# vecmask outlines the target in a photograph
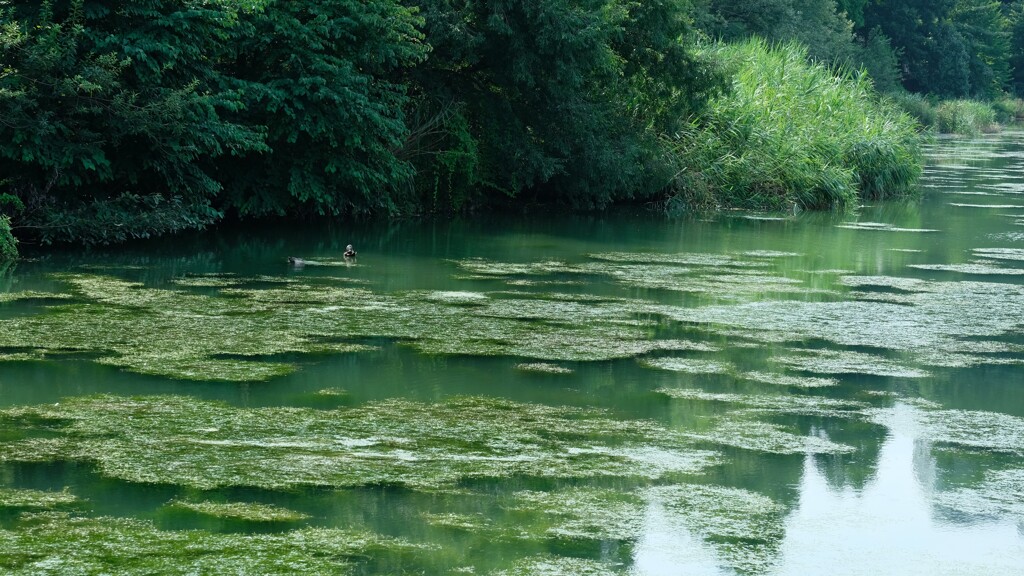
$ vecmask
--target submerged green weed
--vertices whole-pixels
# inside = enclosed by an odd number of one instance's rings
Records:
[[[79,502],[79,498],[66,489],[60,492],[44,491],[28,489],[0,488],[0,508],[51,509]]]
[[[296,522],[310,518],[307,514],[272,505],[249,502],[222,502],[177,500],[167,504],[169,508],[184,510],[218,518],[242,520],[253,522]]]
[[[687,484],[652,488],[647,491],[648,498],[664,507],[680,519],[692,531],[714,547],[723,563],[728,567],[745,574],[768,574],[777,557],[785,532],[785,508],[768,497],[748,490],[718,486]]]
[[[266,288],[223,287],[214,295],[153,288],[105,276],[61,275],[81,302],[50,306],[43,314],[9,319],[0,335],[0,345],[33,350],[40,356],[49,352],[89,352],[101,355],[97,361],[140,373],[199,380],[264,380],[296,370],[295,361],[285,361],[282,355],[357,352],[374,349],[357,342],[365,338],[399,339],[427,354],[505,355],[545,360],[579,361],[624,358],[659,350],[684,350],[702,346],[695,342],[653,339],[636,316],[652,309],[646,302],[556,294],[447,292],[406,292],[383,295],[363,288],[296,283]]]
[[[178,484],[203,489],[231,486],[283,489],[306,486],[402,485],[423,490],[452,486],[465,479],[528,476],[552,478],[631,477],[657,478],[670,473],[696,473],[717,462],[715,453],[693,448],[683,435],[650,422],[613,420],[599,411],[553,407],[482,398],[462,398],[436,405],[393,400],[347,409],[260,408],[246,409],[177,396],[130,398],[103,396],[71,399],[55,405],[0,410],[0,417],[20,420],[28,431],[45,432],[54,438],[30,438],[0,443],[0,461],[43,461],[59,459],[94,462],[103,475],[133,482]]]
[[[353,574],[369,554],[384,553],[412,555],[422,552],[422,547],[398,540],[367,533],[333,529],[311,528],[278,534],[222,534],[203,531],[177,531],[159,530],[149,521],[107,517],[83,518],[57,513],[42,513],[23,516],[17,530],[0,530],[0,569],[12,576],[62,576],[70,574],[109,574],[139,575],[160,574],[175,575],[208,574]]]

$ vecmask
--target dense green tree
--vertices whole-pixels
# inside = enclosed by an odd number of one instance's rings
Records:
[[[417,28],[421,21],[411,9],[391,0],[323,0],[319,1],[267,0],[259,9],[240,13],[241,24],[228,52],[223,55],[221,67],[240,87],[244,109],[236,116],[246,124],[264,127],[270,151],[222,162],[218,173],[228,189],[226,204],[243,215],[280,214],[307,211],[325,214],[396,210],[394,193],[411,175],[411,167],[394,154],[407,133],[403,112],[407,97],[398,71],[417,65],[427,52]]]
[[[1009,41],[1009,63],[1011,70],[1011,87],[1016,94],[1024,96],[1024,0],[1015,0],[1008,11]]]
[[[886,0],[873,2],[865,7],[865,27],[881,29],[899,50],[904,84],[908,90],[948,97],[993,97],[1006,87],[1009,76],[1009,22],[1003,14],[1001,2],[991,0],[907,0],[899,2]]]
[[[225,154],[262,150],[261,131],[224,119],[241,104],[236,92],[219,89],[195,70],[202,68],[210,44],[219,42],[230,23],[220,7],[208,8],[202,3],[141,0],[126,7],[117,2],[77,1],[56,3],[9,0],[2,4],[4,24],[0,39],[0,109],[4,110],[0,130],[0,192],[18,199],[17,223],[38,229],[43,240],[79,238],[88,241],[114,240],[206,225],[219,215],[211,200],[221,189],[204,164]]]
[[[426,22],[426,39],[433,48],[429,61],[414,74],[419,118],[405,152],[416,159],[424,189],[437,195],[439,207],[513,198],[518,202],[561,202],[577,207],[594,207],[637,194],[650,194],[659,187],[657,165],[663,156],[657,137],[691,113],[722,84],[708,63],[696,59],[686,47],[690,37],[685,1],[622,2],[611,0],[549,0],[525,3],[509,0],[424,0],[418,3]]]

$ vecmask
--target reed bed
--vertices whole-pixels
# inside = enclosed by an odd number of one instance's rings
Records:
[[[888,100],[879,97],[866,73],[835,70],[808,62],[806,49],[795,43],[772,46],[759,39],[736,44],[714,44],[703,48],[731,72],[731,90],[712,101],[703,113],[693,118],[674,142],[680,168],[674,183],[675,194],[668,202],[670,211],[710,207],[730,207],[777,210],[828,209],[855,205],[862,200],[912,195],[921,172],[920,138],[914,120]]]

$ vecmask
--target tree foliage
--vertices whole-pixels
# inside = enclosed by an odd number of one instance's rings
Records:
[[[612,201],[653,195],[669,179],[663,138],[725,85],[713,66],[693,55],[688,0],[546,0],[526,3],[500,0],[137,0],[127,3],[110,0],[0,0],[0,174],[0,192],[19,200],[18,208],[4,208],[17,227],[44,242],[71,240],[105,242],[205,226],[226,215],[396,213],[518,203],[558,203],[578,208],[601,207]]]
[[[435,202],[447,200],[454,207],[512,198],[519,202],[558,202],[581,208],[600,207],[612,201],[657,191],[658,135],[670,131],[723,85],[709,63],[696,59],[686,42],[690,34],[685,3],[680,0],[629,2],[610,0],[549,0],[525,3],[508,0],[422,0],[418,5],[424,17],[426,37],[432,48],[430,60],[413,74],[417,120],[405,151],[415,160],[423,185]]]

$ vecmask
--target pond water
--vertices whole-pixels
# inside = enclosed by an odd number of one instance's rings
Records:
[[[104,251],[50,251],[0,274],[0,570],[14,574],[132,573],[680,574],[1022,574],[1024,566],[1024,133],[1009,132],[979,139],[942,139],[929,145],[922,202],[866,206],[851,214],[764,215],[739,213],[670,221],[652,213],[484,218],[452,222],[337,225],[329,228],[224,230]],[[349,242],[360,252],[353,262],[340,256]]]

